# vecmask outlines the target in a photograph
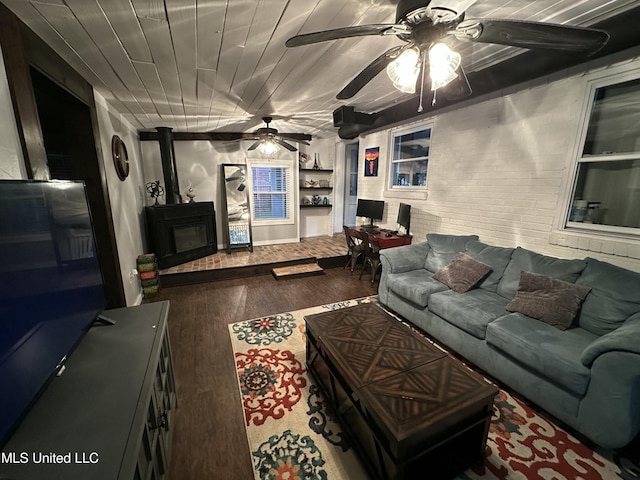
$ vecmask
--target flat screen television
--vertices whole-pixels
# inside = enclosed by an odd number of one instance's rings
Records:
[[[369,219],[369,223],[367,227],[372,229],[375,228],[374,220],[382,220],[384,211],[384,201],[380,200],[358,199],[357,204],[356,217],[364,217]]]
[[[105,307],[105,298],[102,277],[96,253],[92,224],[84,183],[72,181],[56,181],[0,180],[0,393],[0,446],[4,445],[43,389],[63,367],[66,359]]]
[[[409,234],[410,226],[410,221],[411,205],[400,203],[399,208],[397,220],[397,224],[405,229],[404,233]]]

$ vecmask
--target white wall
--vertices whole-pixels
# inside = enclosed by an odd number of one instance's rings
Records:
[[[23,179],[27,177],[15,119],[13,113],[13,109],[1,48],[0,51],[0,178],[7,179]]]
[[[481,240],[491,244],[510,246],[517,245],[550,255],[569,258],[595,257],[640,272],[640,240],[619,240],[612,237],[571,233],[559,228],[572,175],[583,108],[587,92],[587,79],[582,75],[556,81],[437,115],[434,119],[428,170],[428,190],[426,194],[400,194],[387,190],[390,131],[376,132],[361,138],[358,196],[362,198],[386,199],[384,224],[395,224],[399,201],[412,204],[411,229],[416,241],[424,241],[426,233],[478,234]],[[380,146],[379,177],[363,177],[364,148]]]
[[[142,299],[142,289],[138,277],[130,275],[136,267],[136,260],[138,255],[145,253],[143,245],[144,229],[143,209],[145,200],[142,168],[140,150],[136,129],[109,105],[104,98],[95,92],[96,107],[100,137],[100,147],[102,154],[102,160],[107,179],[107,187],[110,201],[121,271],[127,306],[138,305]],[[118,135],[124,142],[126,146],[130,164],[130,174],[124,181],[120,181],[114,167],[111,151],[111,140],[113,135]]]

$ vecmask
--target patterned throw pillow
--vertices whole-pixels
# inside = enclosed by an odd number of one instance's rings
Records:
[[[549,324],[561,330],[565,330],[570,327],[591,288],[583,285],[577,285],[554,278],[525,271],[521,271],[520,280],[516,296],[505,308],[510,312],[518,312]]]
[[[491,267],[474,259],[465,253],[462,252],[455,255],[449,263],[433,275],[433,278],[444,284],[457,293],[463,293],[468,291],[472,288],[491,271]]]

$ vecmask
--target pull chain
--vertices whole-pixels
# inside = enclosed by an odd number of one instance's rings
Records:
[[[426,55],[424,51],[421,53],[423,54],[422,63],[421,82],[420,93],[420,97],[418,111],[420,113],[424,110],[423,107],[423,97],[424,83],[425,67],[426,69],[425,63],[425,59]]]

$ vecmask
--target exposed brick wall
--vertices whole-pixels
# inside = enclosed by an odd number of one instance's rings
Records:
[[[612,238],[576,235],[558,230],[556,224],[572,172],[582,115],[581,110],[587,90],[585,77],[576,76],[489,100],[436,116],[432,134],[426,199],[400,198],[386,189],[389,154],[389,131],[377,132],[360,139],[359,197],[386,199],[385,224],[395,224],[399,201],[412,204],[411,230],[417,241],[424,241],[426,233],[478,234],[481,240],[494,245],[519,246],[550,255],[569,258],[596,257],[640,272],[640,240],[623,241]],[[380,146],[379,177],[364,177],[362,164],[365,147]]]

